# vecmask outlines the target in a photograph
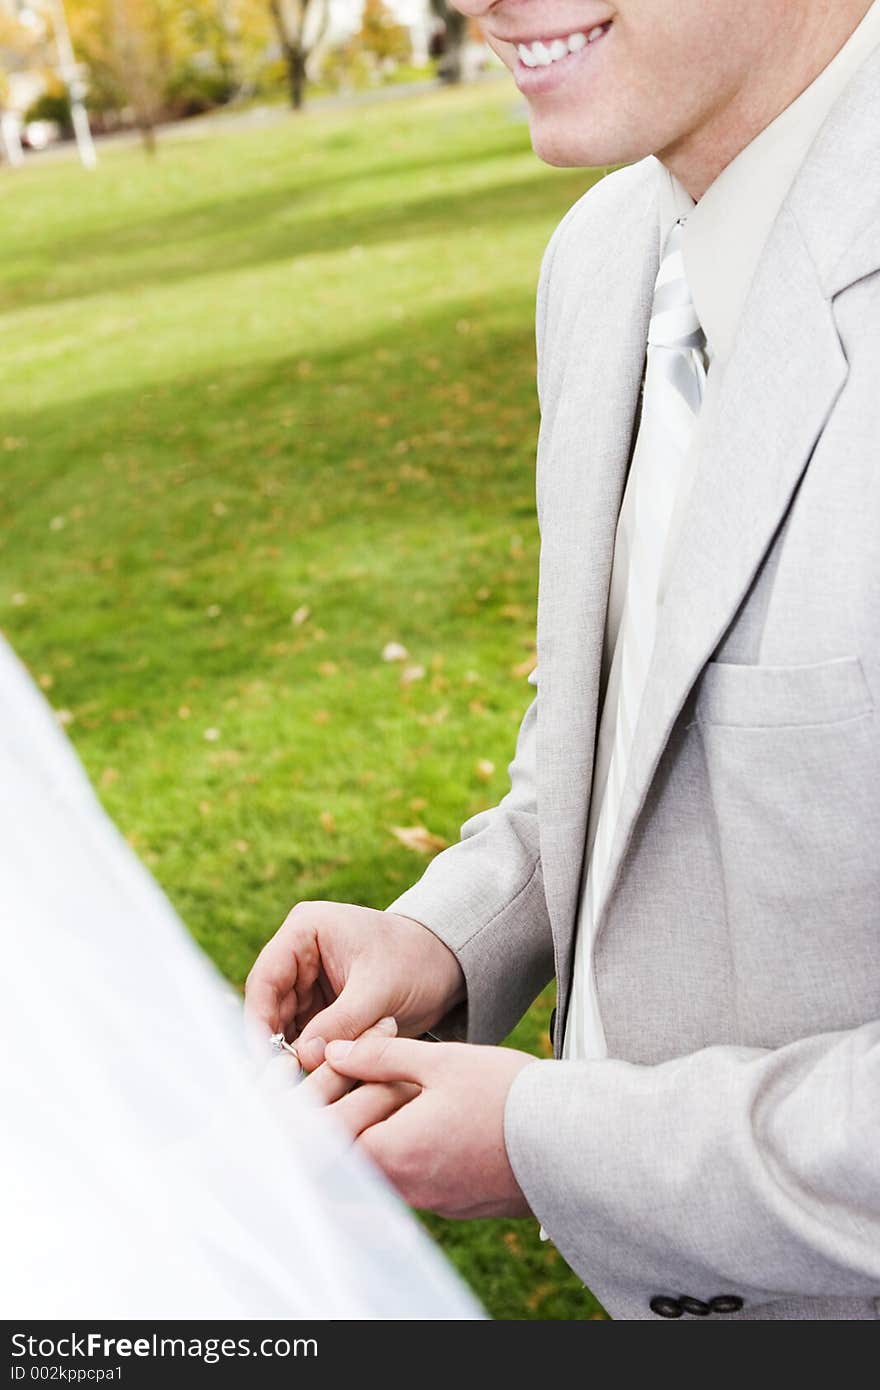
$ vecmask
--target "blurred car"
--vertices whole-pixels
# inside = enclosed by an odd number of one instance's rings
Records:
[[[46,120],[36,120],[26,123],[23,127],[21,133],[21,141],[23,148],[35,151],[41,151],[61,139],[62,132],[58,123]]]

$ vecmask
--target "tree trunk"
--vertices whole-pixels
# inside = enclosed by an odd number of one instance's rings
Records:
[[[113,66],[134,113],[135,124],[140,133],[144,150],[148,155],[155,155],[157,148],[155,128],[160,111],[160,91],[161,79],[155,52],[151,50],[144,34],[136,25],[130,13],[129,0],[114,0],[111,11]]]
[[[147,155],[154,156],[157,152],[157,143],[154,122],[146,115],[138,115],[137,121],[143,149]]]
[[[306,74],[306,56],[297,48],[286,46],[285,54],[291,103],[294,110],[299,110],[303,107],[305,100]]]
[[[468,32],[468,21],[466,16],[456,9],[446,0],[431,0],[431,11],[443,20],[445,30],[444,51],[438,70],[440,80],[448,84],[456,84],[461,82],[464,76],[463,65],[464,53]]]
[[[300,110],[305,103],[306,69],[308,54],[303,42],[303,31],[305,16],[311,0],[305,0],[299,13],[300,23],[298,28],[292,33],[284,13],[283,0],[270,0],[269,6],[275,25],[287,72],[287,78],[291,104],[294,110]],[[326,6],[327,14],[330,6]]]

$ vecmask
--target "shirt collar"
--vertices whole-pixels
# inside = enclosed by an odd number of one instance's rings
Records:
[[[828,114],[850,80],[880,42],[880,0],[875,1],[853,34],[809,87],[768,126],[722,171],[697,205],[675,177],[660,164],[660,227],[661,249],[676,219],[687,218],[682,246],[685,267],[696,310],[707,338],[710,358],[723,362],[729,358],[741,314],[757,265],[773,225],[799,169]]]

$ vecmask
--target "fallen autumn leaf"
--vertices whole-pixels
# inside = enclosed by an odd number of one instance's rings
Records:
[[[414,852],[425,855],[432,854],[446,848],[449,843],[444,838],[431,832],[423,826],[403,827],[391,826],[391,834],[404,846]]]

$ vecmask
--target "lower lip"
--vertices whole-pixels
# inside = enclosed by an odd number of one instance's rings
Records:
[[[580,50],[545,66],[535,67],[528,67],[518,58],[513,70],[513,76],[520,91],[527,96],[538,95],[553,91],[563,84],[587,63],[596,58],[596,51],[604,45],[612,26],[610,22],[601,37],[596,39]]]

